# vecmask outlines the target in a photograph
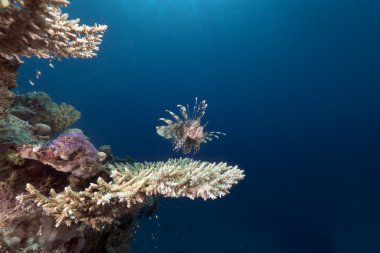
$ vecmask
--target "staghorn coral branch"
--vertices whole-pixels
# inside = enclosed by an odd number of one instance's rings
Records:
[[[134,165],[110,165],[110,175],[112,179],[109,183],[99,176],[97,183],[93,183],[83,191],[76,192],[67,186],[63,192],[57,194],[52,190],[49,197],[43,195],[29,183],[26,188],[28,193],[16,197],[19,201],[25,202],[30,200],[41,206],[47,215],[56,217],[56,227],[64,223],[69,226],[73,223],[84,222],[98,228],[105,222],[110,223],[114,219],[128,213],[132,213],[138,210],[155,196],[174,197],[203,198],[204,200],[222,197],[228,193],[230,188],[240,180],[244,178],[244,172],[236,166],[229,166],[225,163],[212,163],[197,161],[187,159],[172,159],[165,162],[147,163],[138,163]]]
[[[9,6],[3,8],[0,13],[0,56],[8,58],[13,56],[17,58],[24,56],[28,57],[35,56],[42,58],[66,58],[70,57],[77,58],[90,58],[95,56],[103,34],[108,26],[95,24],[95,26],[79,25],[79,19],[69,20],[66,13],[62,14],[60,7],[66,7],[70,2],[66,0],[10,0]]]

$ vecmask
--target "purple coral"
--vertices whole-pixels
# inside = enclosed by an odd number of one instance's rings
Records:
[[[44,147],[46,153],[52,153],[56,156],[64,160],[69,160],[71,156],[76,156],[83,153],[86,157],[90,157],[95,158],[97,153],[97,151],[93,144],[92,144],[82,132],[78,131],[69,131],[61,134],[54,140],[46,144]]]
[[[78,177],[84,178],[88,178],[93,176],[100,172],[101,165],[97,150],[84,134],[80,131],[67,131],[58,136],[57,138],[41,146],[23,145],[18,148],[18,152],[22,158],[37,160],[43,163],[51,166],[58,171],[69,172]]]

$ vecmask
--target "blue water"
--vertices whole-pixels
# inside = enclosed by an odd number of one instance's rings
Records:
[[[155,217],[142,219],[135,240],[133,252],[186,253],[190,252],[245,253],[337,253],[380,252],[379,238],[380,218],[380,169],[380,1],[372,0],[185,0],[96,0],[92,1],[73,1],[67,10],[72,18],[80,17],[82,22],[90,24],[96,22],[109,25],[98,56],[90,60],[70,60],[54,61],[55,69],[49,68],[47,61],[29,60],[22,66],[19,81],[19,91],[41,90],[49,93],[54,101],[71,103],[82,112],[82,119],[74,126],[81,128],[96,145],[109,144],[117,156],[130,156],[139,161],[164,160],[182,155],[173,151],[171,145],[154,133],[159,117],[167,116],[165,109],[175,110],[177,104],[192,104],[195,97],[208,100],[209,106],[205,118],[208,122],[207,129],[223,131],[229,134],[220,140],[203,145],[200,152],[192,158],[212,161],[224,161],[241,166],[246,171],[246,179],[233,188],[229,196],[215,201],[192,201],[187,199],[163,200]],[[33,88],[26,80],[34,76],[36,67],[42,70],[42,77]]]

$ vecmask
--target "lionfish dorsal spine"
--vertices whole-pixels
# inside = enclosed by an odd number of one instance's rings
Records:
[[[206,109],[208,105],[207,104],[205,100],[203,100],[200,105],[199,108],[199,113],[198,118],[201,119],[205,114]]]
[[[185,121],[187,121],[189,119],[187,110],[185,106],[179,104],[179,105],[176,106],[179,108],[179,109]]]
[[[195,103],[191,119],[200,121],[200,119],[205,115],[205,111],[207,107],[207,105],[206,100],[204,100],[200,103],[198,103],[198,98],[196,98],[195,101]]]
[[[165,118],[159,118],[159,120],[164,122],[168,125],[172,125],[173,123],[173,121]]]
[[[183,122],[178,115],[177,115],[169,110],[165,110],[178,122],[176,123],[181,123],[179,124],[183,123]]]
[[[195,103],[193,109],[191,117],[191,121],[192,120],[195,118],[196,110],[197,112],[198,103],[198,99],[196,96],[195,101]]]

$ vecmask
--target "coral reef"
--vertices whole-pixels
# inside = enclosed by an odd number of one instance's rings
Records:
[[[157,134],[165,138],[173,141],[174,150],[178,151],[178,150],[182,149],[183,153],[188,155],[193,149],[195,153],[198,152],[202,143],[206,143],[213,140],[214,137],[218,139],[220,135],[225,135],[225,133],[219,132],[204,132],[205,125],[201,125],[201,118],[205,115],[205,111],[208,105],[207,105],[205,100],[201,101],[201,103],[198,103],[198,98],[196,98],[194,108],[190,116],[189,106],[186,107],[182,105],[177,106],[179,109],[183,118],[168,110],[166,111],[175,119],[175,123],[171,120],[165,118],[161,118],[158,120],[164,121],[168,126],[157,126],[156,129]]]
[[[21,164],[15,164],[10,168],[5,169],[2,165],[0,172],[0,200],[2,204],[0,207],[0,212],[2,219],[0,219],[0,252],[92,252],[105,252],[104,248],[108,248],[110,252],[126,252],[124,251],[111,251],[115,248],[119,248],[123,244],[115,245],[112,243],[116,240],[122,241],[126,249],[130,244],[131,240],[131,236],[136,228],[136,224],[132,216],[120,217],[111,224],[103,227],[101,231],[95,230],[91,227],[83,223],[74,225],[68,227],[63,225],[56,229],[54,218],[45,215],[42,209],[33,205],[20,205],[16,198],[17,195],[22,194],[25,190],[25,185],[29,182],[37,187],[40,192],[47,194],[52,188],[58,191],[63,191],[65,186],[69,186],[73,188],[77,187],[73,182],[72,178],[69,174],[57,171],[48,166],[42,164],[31,160],[26,160]]]
[[[108,26],[95,24],[95,26],[79,25],[79,19],[71,20],[68,19],[68,14],[62,12],[59,6],[66,7],[70,2],[66,0],[9,0],[9,5],[3,5],[0,14],[0,56],[7,57],[13,56],[19,60],[19,56],[36,56],[40,58],[50,58],[54,57],[59,58],[67,57],[80,58],[90,58],[95,56],[103,34]]]
[[[70,3],[65,0],[0,0],[0,203],[0,252],[60,252],[128,252],[130,248],[139,215],[149,215],[156,209],[158,197],[181,197],[211,199],[219,198],[228,193],[230,188],[244,177],[244,172],[237,167],[221,163],[200,162],[185,158],[153,163],[137,163],[128,158],[121,159],[112,155],[110,146],[104,145],[97,149],[81,131],[76,129],[67,129],[80,118],[80,112],[70,105],[63,103],[59,105],[53,102],[46,93],[38,92],[23,94],[14,94],[11,89],[16,87],[17,69],[22,62],[21,57],[58,58],[68,57],[79,58],[89,58],[95,56],[103,34],[107,27],[103,25],[88,26],[79,24],[79,19],[69,20],[67,14],[62,14],[61,9]],[[223,133],[217,132],[204,132],[204,126],[200,124],[207,105],[203,100],[199,105],[197,99],[192,116],[188,116],[189,110],[179,105],[183,120],[173,113],[169,112],[175,119],[175,123],[166,119],[161,119],[169,125],[158,127],[157,132],[163,137],[177,140],[175,149],[181,149],[186,153],[199,150],[200,145]]]

